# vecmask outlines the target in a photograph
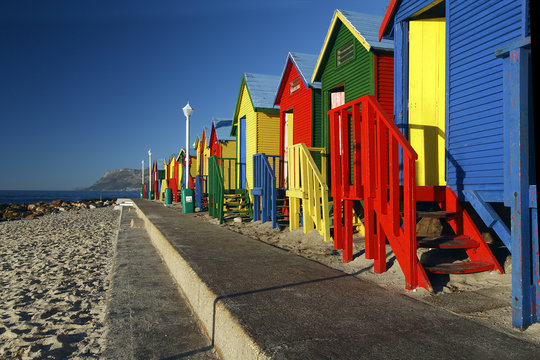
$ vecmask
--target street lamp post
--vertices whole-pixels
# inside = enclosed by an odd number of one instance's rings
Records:
[[[141,192],[141,198],[145,199],[144,182],[144,160],[142,160],[141,177],[141,187],[142,185]]]
[[[149,160],[149,175],[148,180],[149,184],[148,189],[148,199],[150,200],[152,199],[151,194],[152,187],[151,186],[152,179],[151,158],[151,153],[152,155],[151,149],[148,150]]]
[[[193,213],[193,190],[189,188],[189,162],[190,158],[189,151],[189,133],[190,118],[193,112],[193,109],[188,102],[186,106],[182,109],[186,118],[186,156],[185,177],[184,186],[182,190],[182,207],[184,213]]]
[[[190,159],[189,150],[189,134],[190,118],[193,112],[193,109],[188,102],[186,106],[183,109],[184,114],[186,117],[186,163],[185,180],[184,187],[186,190],[189,186],[189,157]]]

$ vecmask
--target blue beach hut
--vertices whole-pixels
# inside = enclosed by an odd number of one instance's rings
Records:
[[[456,193],[460,200],[468,202],[487,226],[492,228],[512,254],[513,325],[522,328],[540,319],[540,292],[536,195],[536,155],[535,148],[530,39],[529,0],[468,1],[448,0],[391,0],[380,29],[378,37],[394,40],[394,95],[395,122],[418,154],[416,177],[423,185],[444,186]]]

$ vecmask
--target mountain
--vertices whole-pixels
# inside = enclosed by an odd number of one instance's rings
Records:
[[[140,191],[141,187],[141,169],[129,169],[125,168],[123,169],[111,170],[106,172],[101,178],[88,188],[84,188],[79,190],[104,191]],[[145,183],[148,183],[148,176],[145,171]]]

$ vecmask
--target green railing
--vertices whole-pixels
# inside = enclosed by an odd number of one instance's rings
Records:
[[[223,178],[220,169],[217,157],[213,156],[208,159],[209,168],[208,185],[208,207],[209,215],[220,220],[221,224],[223,217],[224,186]]]
[[[217,158],[216,156],[208,157],[208,207],[209,215],[220,220],[220,224],[224,222],[224,216],[225,194],[235,193],[235,192],[239,191],[237,178],[237,162],[235,158]],[[249,207],[249,195],[246,200]],[[251,210],[249,209],[251,217]]]

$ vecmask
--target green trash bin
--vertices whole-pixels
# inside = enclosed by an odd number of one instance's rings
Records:
[[[165,197],[165,205],[169,205],[172,204],[172,196],[173,198],[172,189],[170,188],[166,188],[164,193]]]
[[[181,196],[182,194],[182,205],[183,213],[193,213],[194,211],[194,190],[192,189],[182,189]]]

